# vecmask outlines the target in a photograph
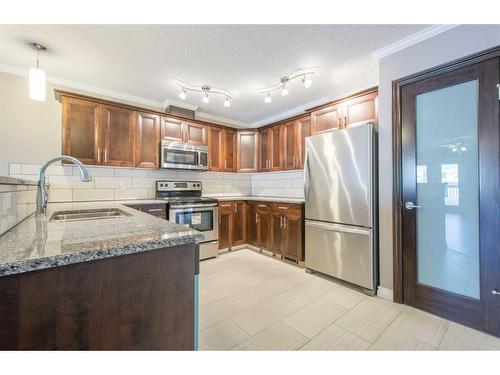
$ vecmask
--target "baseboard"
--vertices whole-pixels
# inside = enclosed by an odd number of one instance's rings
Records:
[[[391,301],[393,301],[393,291],[392,289],[388,289],[380,286],[378,286],[377,291],[377,296],[384,299]]]

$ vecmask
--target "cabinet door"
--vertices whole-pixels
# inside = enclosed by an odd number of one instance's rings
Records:
[[[223,138],[224,167],[225,172],[236,172],[237,156],[237,136],[236,131],[225,129],[222,136]]]
[[[136,119],[137,113],[131,110],[119,107],[103,105],[103,132],[104,146],[103,165],[131,167],[135,166],[135,135]]]
[[[271,214],[272,219],[271,220],[272,235],[271,236],[271,251],[277,254],[281,254],[284,240],[283,231],[283,213],[278,210],[273,210]]]
[[[233,228],[232,241],[232,246],[243,245],[246,241],[246,205],[245,201],[238,201],[233,204],[234,210]]]
[[[138,113],[137,118],[135,140],[135,164],[137,167],[154,168],[159,168],[159,152],[160,120],[159,116],[147,113]]]
[[[161,139],[163,140],[180,142],[184,142],[184,130],[183,123],[179,120],[172,118],[162,117],[161,124]]]
[[[102,163],[101,154],[101,121],[102,105],[94,102],[68,97],[62,97],[62,153],[76,158],[85,164],[91,164],[96,165]]]
[[[257,229],[259,221],[259,216],[257,212],[257,203],[253,202],[247,202],[247,239],[248,243],[254,246],[259,246]]]
[[[283,165],[285,170],[291,170],[299,168],[300,143],[300,123],[297,121],[286,122],[283,126],[284,151],[283,152]]]
[[[270,169],[270,165],[271,133],[271,129],[267,128],[259,131],[259,158],[258,156],[259,162],[259,171],[267,171]]]
[[[283,248],[284,256],[291,259],[298,261],[304,261],[303,246],[303,242],[302,238],[303,234],[302,229],[302,216],[300,210],[293,209],[289,211],[286,215],[284,219],[284,244]]]
[[[270,170],[275,171],[279,171],[283,169],[283,153],[282,130],[282,125],[277,125],[270,128],[271,135],[270,152]]]
[[[306,116],[308,117],[297,120],[299,131],[299,144],[298,165],[299,170],[304,168],[305,152],[305,138],[311,136],[311,123],[310,116]]]
[[[337,105],[333,105],[322,109],[320,109],[311,113],[311,119],[312,135],[326,132],[332,130],[332,129],[341,127],[341,118],[340,107]]]
[[[254,131],[242,131],[237,133],[237,172],[258,172],[258,141],[259,137],[258,132]]]
[[[269,250],[271,249],[271,226],[272,218],[269,204],[263,203],[257,203],[257,213],[259,216],[258,231],[257,229],[258,235],[258,246],[264,249]]]
[[[231,229],[233,221],[234,214],[231,209],[227,210],[221,209],[222,204],[219,204],[219,249],[223,249],[231,247]],[[228,204],[228,202],[224,202],[224,204]]]
[[[207,126],[205,125],[198,124],[187,122],[183,123],[184,130],[183,128],[184,134],[184,141],[191,144],[200,145],[208,145],[207,134]]]
[[[373,92],[354,99],[349,100],[342,105],[344,118],[343,121],[344,127],[353,124],[361,122],[373,121],[375,122],[377,118],[377,99],[378,95],[377,92]]]
[[[224,170],[224,164],[223,130],[220,128],[210,127],[208,135],[209,161],[209,170],[219,172]]]

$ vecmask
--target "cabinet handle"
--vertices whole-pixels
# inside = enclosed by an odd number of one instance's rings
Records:
[[[283,218],[284,217],[280,216],[280,229],[283,229]]]
[[[259,223],[260,222],[260,218],[258,214],[256,212],[256,221],[254,222]]]
[[[235,214],[236,212],[237,214],[237,204],[234,204],[234,210],[233,208]]]
[[[104,161],[106,164],[107,160],[107,150],[105,147],[104,152]]]
[[[280,209],[287,210],[288,208],[289,207],[279,206],[278,205],[278,209]]]
[[[287,227],[287,219],[285,216],[283,219],[283,229],[286,229]]]
[[[100,165],[101,161],[101,152],[100,148],[98,148],[97,153],[97,161]]]
[[[258,207],[266,208],[267,206],[263,204],[259,204]]]
[[[157,208],[155,209],[150,209],[146,211],[148,212],[159,212],[164,210],[161,208]]]
[[[224,170],[227,171],[227,162],[225,159],[224,164]]]

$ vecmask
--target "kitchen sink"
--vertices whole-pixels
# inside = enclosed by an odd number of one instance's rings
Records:
[[[131,214],[117,208],[104,208],[102,209],[94,209],[78,210],[58,211],[53,213],[49,221],[72,221],[95,220],[122,217],[132,216]]]

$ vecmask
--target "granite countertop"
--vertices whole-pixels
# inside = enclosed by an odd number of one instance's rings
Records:
[[[306,201],[302,198],[289,198],[281,197],[259,196],[226,196],[208,195],[205,197],[212,197],[217,199],[220,201],[246,200],[252,201],[273,202],[291,203],[300,204],[304,203]]]
[[[153,200],[139,200],[141,201],[62,203],[48,204],[47,215],[41,219],[32,215],[0,237],[0,277],[20,273],[129,254],[195,242],[203,238],[201,233],[183,226],[167,221],[125,206],[123,204],[158,202]],[[55,211],[106,208],[118,208],[130,214],[129,216],[102,219],[67,222],[48,221]]]

